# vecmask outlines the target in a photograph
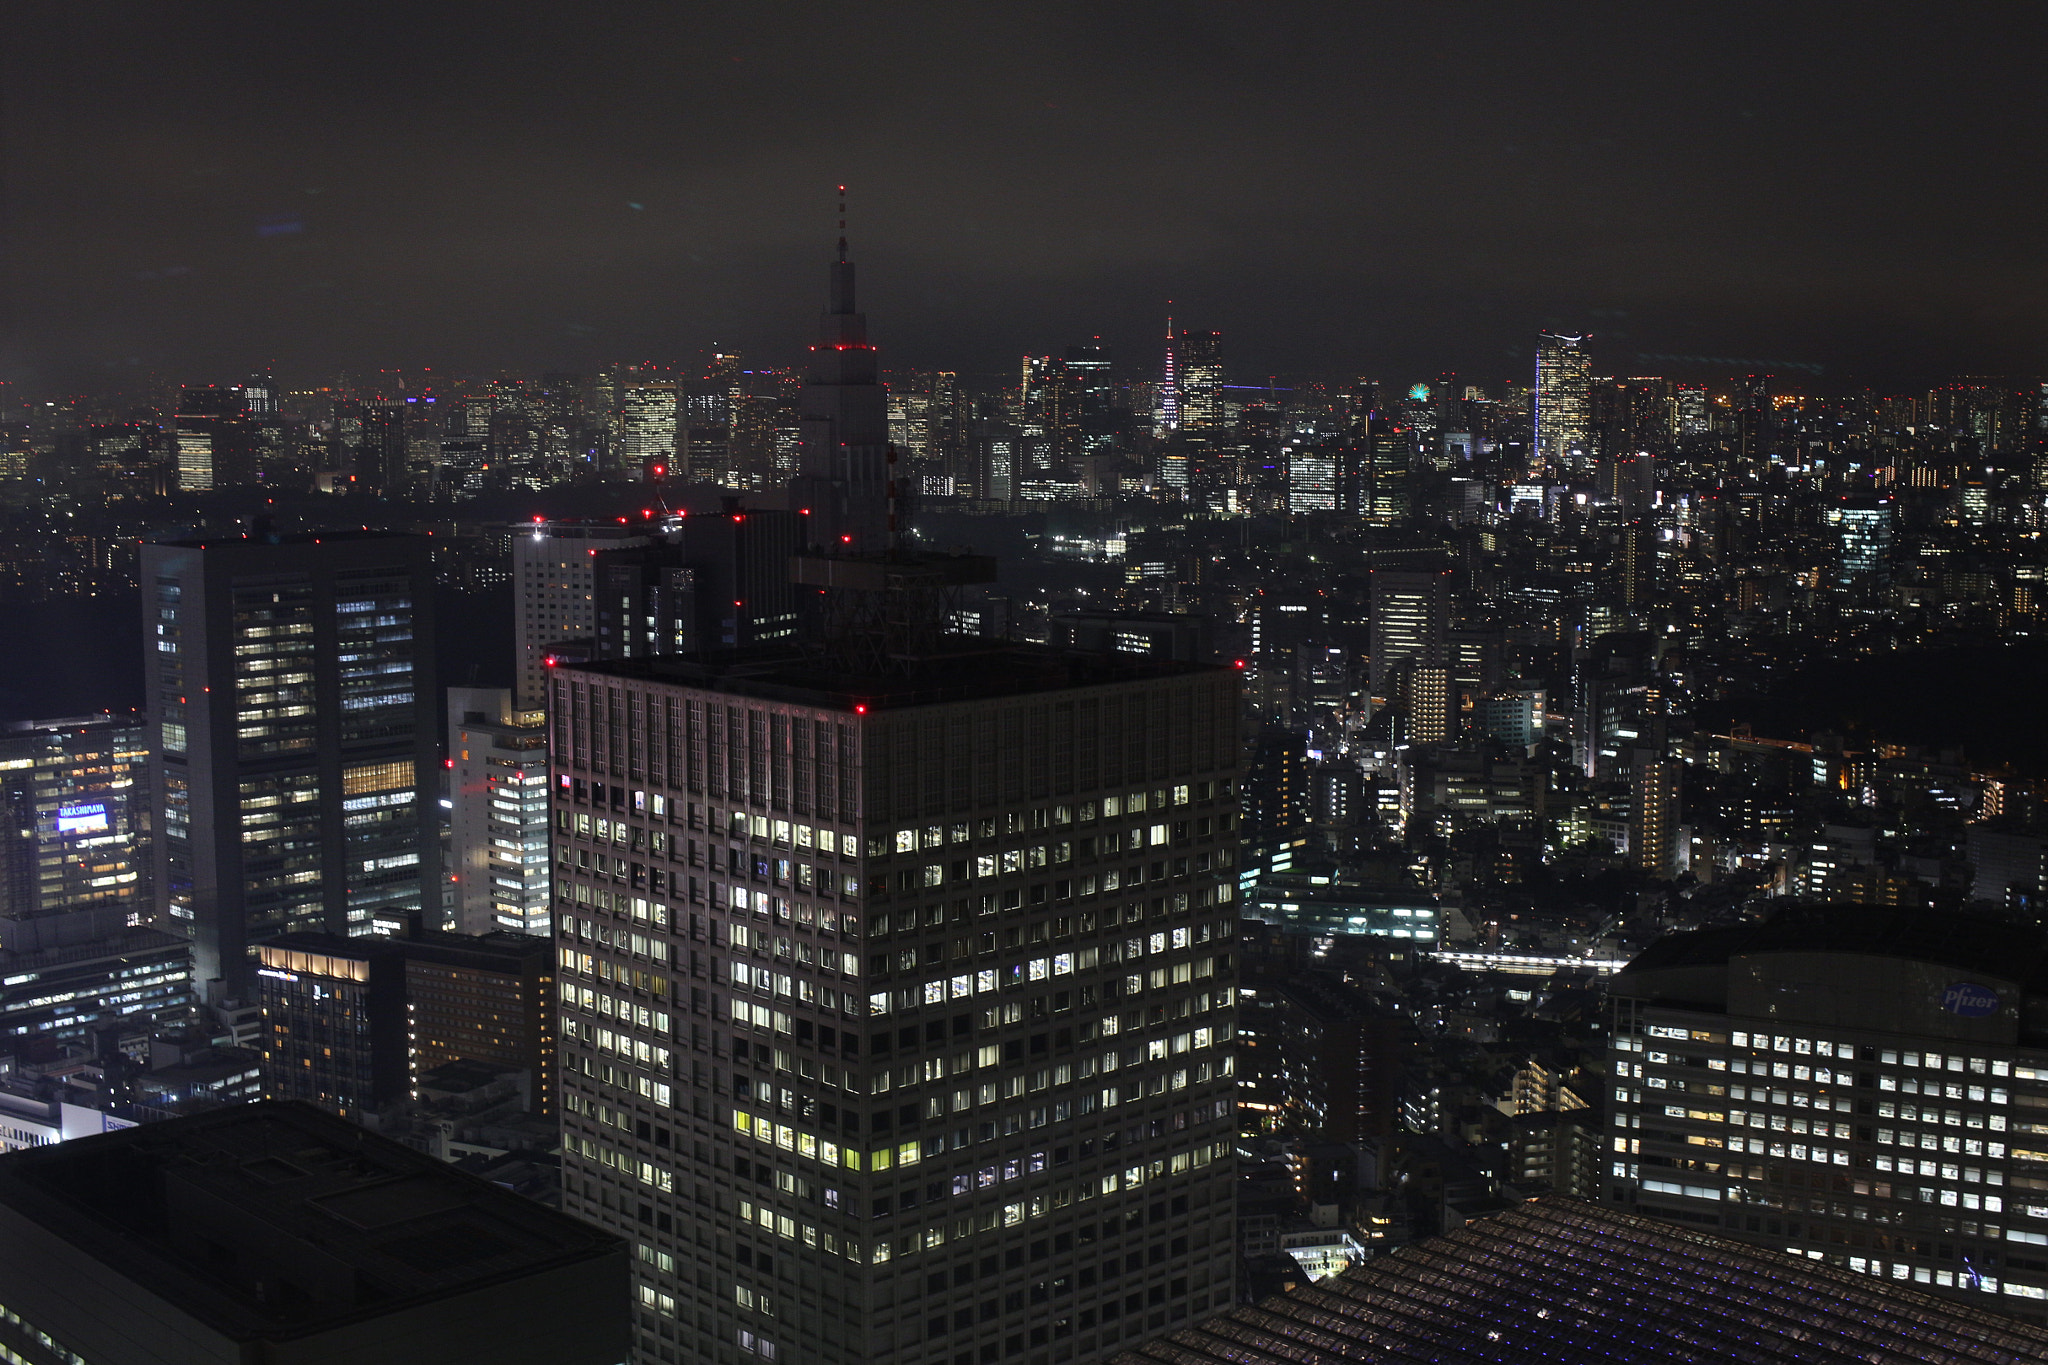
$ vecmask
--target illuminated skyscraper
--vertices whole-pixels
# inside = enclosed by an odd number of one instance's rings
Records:
[[[1585,459],[1590,435],[1590,358],[1583,348],[1585,336],[1544,333],[1538,335],[1534,421],[1537,459],[1554,467],[1568,470]]]
[[[448,770],[453,917],[456,930],[474,935],[504,928],[538,936],[549,934],[548,766],[543,712],[514,710],[508,689],[449,688]],[[438,928],[438,906],[427,920]]]
[[[1407,520],[1411,509],[1410,491],[1411,469],[1415,454],[1415,434],[1411,429],[1376,411],[1367,417],[1356,461],[1356,506],[1360,517],[1367,525],[1380,528],[1395,528]]]
[[[1073,391],[1078,455],[1091,456],[1107,453],[1115,441],[1110,351],[1099,343],[1067,347],[1065,361]]]
[[[1179,429],[1193,436],[1212,437],[1220,434],[1225,427],[1220,331],[1184,331],[1179,334],[1175,351],[1179,399]]]
[[[673,382],[649,381],[627,384],[621,393],[621,468],[636,474],[644,474],[656,465],[670,465],[676,461],[678,452],[678,388]]]
[[[1839,556],[1836,580],[1838,585],[1845,588],[1861,585],[1881,589],[1889,584],[1891,550],[1893,538],[1893,504],[1889,498],[1845,499],[1827,511],[1827,518],[1836,531]]]
[[[1770,394],[1772,375],[1754,374],[1746,377],[1739,386],[1736,396],[1736,411],[1738,454],[1743,464],[1747,466],[1770,452],[1773,421],[1773,407]]]
[[[820,319],[819,340],[813,347],[801,398],[801,444],[798,475],[791,485],[792,508],[808,509],[811,542],[860,552],[886,548],[890,530],[893,470],[889,462],[887,392],[880,380],[876,351],[868,339],[866,317],[855,306],[855,266],[848,258],[844,235],[831,268],[829,306]]]
[[[256,945],[283,932],[308,928],[353,936],[392,931],[423,904],[438,916],[442,893],[436,806],[439,739],[433,673],[432,567],[426,538],[375,532],[326,532],[271,539],[236,538],[146,544],[140,562],[146,620],[144,675],[153,745],[157,884],[173,919],[193,934],[195,979],[216,998],[249,999]]]
[[[1312,512],[1337,510],[1339,467],[1343,452],[1336,442],[1304,443],[1290,446],[1288,453],[1288,511],[1296,515]]]
[[[146,898],[148,737],[139,717],[103,715],[19,723],[0,737],[0,948],[15,947],[15,923],[52,916],[89,916],[93,932],[154,921],[153,908]]]
[[[515,709],[536,711],[545,705],[546,659],[552,647],[571,640],[594,639],[596,628],[593,557],[600,550],[647,544],[647,536],[614,521],[538,521],[513,527],[512,552],[514,578]]]
[[[1410,739],[1431,744],[1447,737],[1450,674],[1448,666],[1451,569],[1432,570],[1376,569],[1372,572],[1370,627],[1370,679],[1373,694],[1407,710]]]
[[[555,767],[557,940],[561,970],[564,1210],[637,1241],[637,1362],[941,1365],[1031,1358],[1032,1344],[1083,1365],[1234,1301],[1234,974],[1238,705],[1235,673],[1148,656],[1012,647],[903,658],[886,677],[791,652],[713,661],[660,659],[555,668],[549,709]]]

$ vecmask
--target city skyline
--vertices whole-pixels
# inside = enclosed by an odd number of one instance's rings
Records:
[[[1016,351],[1099,335],[1127,355],[1151,337],[1167,298],[1190,324],[1221,329],[1255,370],[1383,369],[1408,352],[1464,373],[1522,370],[1536,327],[1594,332],[1628,357],[1730,357],[1756,368],[1897,377],[2038,369],[2048,357],[2028,320],[2043,286],[2018,214],[1979,213],[1985,184],[2028,198],[2032,108],[2004,104],[2023,42],[1988,49],[1881,7],[1851,25],[1772,12],[1769,44],[1749,45],[1739,16],[1646,15],[1619,31],[1590,7],[1473,21],[1365,7],[1192,8],[997,16],[900,6],[846,30],[812,6],[579,24],[538,60],[517,9],[486,25],[426,14],[403,33],[292,14],[208,27],[146,5],[23,17],[12,30],[0,376],[63,383],[145,367],[236,374],[258,361],[332,368],[431,363],[462,369],[586,369],[605,359],[715,342],[790,363],[811,299],[801,269],[844,181],[875,298],[890,300],[890,363],[997,370]],[[2010,131],[1994,148],[1967,132],[1989,120]],[[383,80],[339,83],[326,72],[367,67]]]
[[[0,1359],[28,1365],[161,1365],[169,1341],[285,1358],[383,1351],[429,1365],[1132,1365],[1189,1354],[1327,1361],[1434,1339],[1504,1360],[1873,1351],[1903,1360],[1936,1336],[2018,1362],[2047,1331],[2048,922],[2048,348],[2027,209],[2042,157],[2023,19],[1989,36],[1882,4],[1853,14],[1306,5],[598,7],[321,11],[41,5],[0,49],[0,729]]]

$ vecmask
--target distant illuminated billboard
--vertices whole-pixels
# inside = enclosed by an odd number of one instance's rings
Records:
[[[111,827],[106,805],[102,802],[84,805],[58,808],[56,824],[57,832],[63,834],[105,832]]]

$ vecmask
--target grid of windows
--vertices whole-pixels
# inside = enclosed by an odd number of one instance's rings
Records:
[[[1875,1276],[1970,1295],[1997,1296],[2015,1312],[2048,1298],[2048,1056],[1962,1043],[1914,1048],[1875,1035],[1772,1027],[1765,1021],[1710,1017],[1619,1001],[1612,1056],[1615,1091],[1610,1166],[1615,1198],[1630,1198],[1641,1211],[1700,1225],[1716,1225],[1784,1250]]]
[[[1171,698],[1131,761],[1164,781],[1122,782],[1128,734],[1089,722],[1093,751],[1046,749],[1044,782],[1063,784],[1059,799],[1003,798],[998,769],[974,792],[975,716],[964,709],[853,720],[855,712],[603,677],[603,670],[559,669],[550,713],[555,747],[555,887],[565,1111],[565,1208],[639,1238],[643,1361],[682,1359],[694,1339],[732,1362],[781,1350],[817,1360],[1002,1358],[1059,1340],[1087,1360],[1230,1301],[1233,1137],[1235,744],[1217,739],[1196,758]],[[890,808],[924,814],[931,790],[954,808],[941,818],[887,819]]]

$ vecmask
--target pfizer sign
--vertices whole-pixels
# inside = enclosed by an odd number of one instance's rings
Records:
[[[1955,983],[1946,987],[1940,996],[1940,1008],[1963,1018],[1982,1018],[1997,1013],[2000,1003],[1998,995],[1986,987],[1972,983]]]

